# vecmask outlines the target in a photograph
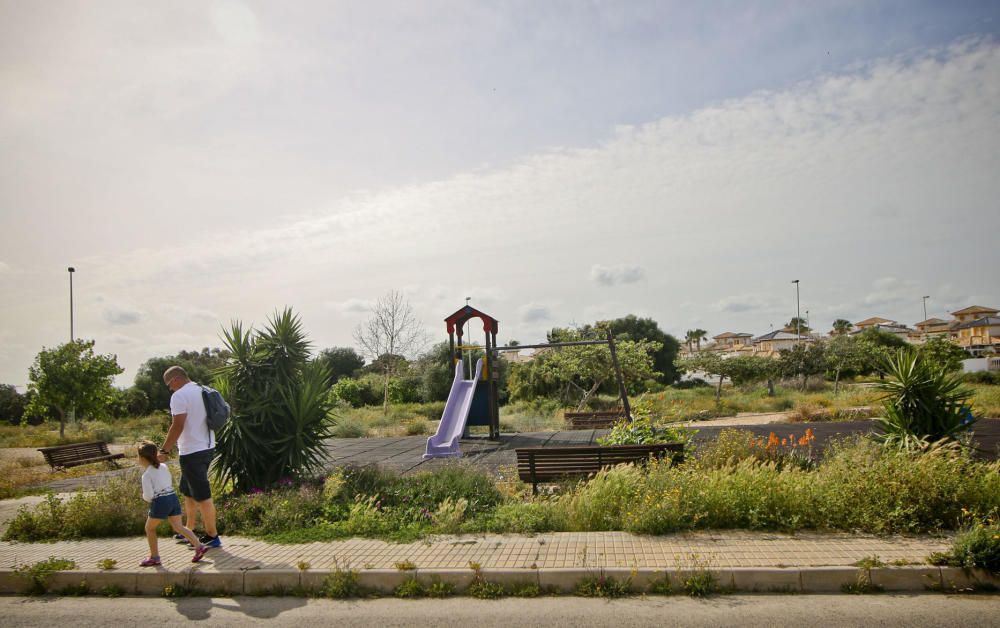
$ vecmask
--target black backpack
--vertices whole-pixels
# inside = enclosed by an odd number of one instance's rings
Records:
[[[202,390],[202,396],[206,413],[206,421],[207,427],[211,430],[218,430],[224,427],[231,415],[231,408],[219,391],[207,386],[199,385]]]

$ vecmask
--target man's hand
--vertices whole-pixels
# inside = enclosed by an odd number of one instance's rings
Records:
[[[158,453],[157,458],[159,462],[163,463],[167,462],[169,458],[169,454],[164,450],[160,449]]]

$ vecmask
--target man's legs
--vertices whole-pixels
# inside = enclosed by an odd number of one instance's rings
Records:
[[[216,510],[212,497],[196,503],[200,512],[205,531],[208,536],[214,537],[218,536],[216,524]]]

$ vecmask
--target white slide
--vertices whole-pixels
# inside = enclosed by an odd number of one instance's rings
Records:
[[[463,361],[456,362],[454,380],[436,434],[428,438],[424,458],[447,457],[460,457],[459,441],[465,429],[474,394],[480,377],[482,365],[482,359],[478,359],[473,379],[467,381],[463,377]]]

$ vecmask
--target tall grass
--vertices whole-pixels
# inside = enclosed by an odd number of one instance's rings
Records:
[[[533,497],[525,487],[465,465],[451,465],[423,474],[402,477],[376,468],[346,468],[329,477],[322,486],[316,482],[218,500],[220,525],[227,534],[255,536],[278,542],[310,542],[357,536],[409,541],[434,533],[520,533],[621,530],[650,535],[697,529],[802,530],[857,530],[873,533],[918,533],[961,529],[966,512],[990,513],[1000,509],[1000,463],[979,462],[957,446],[913,454],[889,449],[862,438],[852,438],[835,445],[818,465],[801,465],[775,451],[762,453],[753,437],[733,431],[724,442],[703,449],[680,466],[652,460],[647,467],[623,466],[608,469],[547,496]],[[6,539],[28,541],[68,538],[139,535],[144,510],[138,498],[137,480],[78,495],[65,504],[55,500],[20,512],[11,523]]]

